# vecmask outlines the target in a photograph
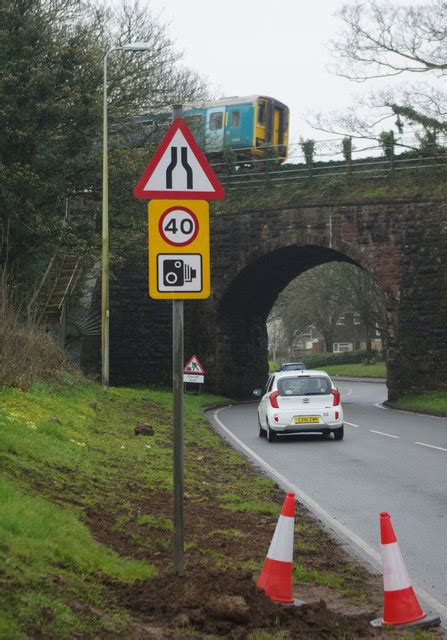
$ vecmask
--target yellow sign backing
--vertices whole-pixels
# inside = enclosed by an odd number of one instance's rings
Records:
[[[155,299],[203,299],[210,297],[210,257],[209,224],[209,203],[201,200],[151,200],[148,206],[149,296]]]

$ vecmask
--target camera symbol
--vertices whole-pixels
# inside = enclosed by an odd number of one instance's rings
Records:
[[[197,275],[196,269],[194,269],[184,262],[184,260],[178,259],[174,260],[165,260],[163,264],[163,282],[164,286],[172,286],[181,287],[186,283],[191,282]]]

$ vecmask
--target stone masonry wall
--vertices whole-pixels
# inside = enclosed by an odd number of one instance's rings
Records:
[[[295,277],[307,269],[332,260],[344,260],[361,266],[374,276],[386,295],[390,319],[389,368],[388,382],[390,398],[410,391],[444,385],[447,381],[447,203],[427,200],[414,202],[402,201],[367,203],[305,203],[280,211],[255,211],[221,215],[213,214],[211,224],[212,295],[209,300],[185,302],[185,361],[195,352],[207,370],[205,389],[236,397],[248,397],[252,390],[264,384],[267,373],[267,339],[265,320],[278,293]],[[122,267],[111,287],[111,384],[145,383],[171,384],[171,306],[169,302],[151,300],[147,293],[147,262],[145,258]]]

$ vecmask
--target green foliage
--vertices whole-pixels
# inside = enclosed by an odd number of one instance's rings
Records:
[[[228,174],[233,175],[236,171],[236,164],[237,158],[236,154],[231,147],[225,145],[223,151],[223,157],[226,164],[226,169]]]
[[[440,151],[445,151],[445,147],[439,145],[437,139],[439,134],[447,131],[447,121],[432,117],[420,112],[410,105],[400,105],[392,103],[388,105],[398,117],[398,121],[401,134],[403,130],[403,125],[401,120],[401,116],[407,120],[411,125],[416,124],[422,126],[424,131],[423,135],[417,132],[416,137],[420,144],[420,151],[424,154],[432,155]]]
[[[366,350],[361,350],[357,351],[354,351],[338,353],[333,353],[329,352],[306,355],[300,358],[305,364],[308,369],[318,369],[327,365],[351,364],[356,363],[362,363],[368,360],[369,354]],[[378,360],[383,360],[383,354],[379,351],[374,357]]]
[[[396,141],[395,140],[394,133],[391,129],[390,131],[384,131],[380,133],[379,138],[379,143],[383,149],[384,155],[387,160],[391,162],[394,160],[395,148]]]
[[[97,260],[101,242],[99,228],[94,223],[95,214],[99,213],[102,170],[103,61],[105,53],[117,45],[134,40],[148,42],[150,50],[140,53],[114,51],[108,59],[107,78],[110,151],[109,155],[111,252],[124,253],[133,244],[142,209],[132,196],[132,188],[151,155],[150,148],[164,132],[167,118],[158,132],[148,131],[134,123],[134,117],[153,110],[170,112],[170,104],[206,97],[206,84],[187,68],[178,66],[181,56],[174,48],[163,23],[151,15],[147,7],[127,3],[118,9],[106,9],[78,0],[55,2],[48,0],[4,0],[0,5],[0,93],[2,100],[0,111],[0,210],[5,213],[0,224],[0,245],[7,243],[8,262],[16,271],[19,284],[33,289],[55,250],[89,256],[90,260]],[[79,206],[78,201],[87,192],[91,193],[90,206]]]
[[[308,140],[300,139],[300,146],[304,155],[306,165],[310,168],[312,167],[314,162],[315,146],[315,140],[311,139],[306,139]]]
[[[0,7],[0,55],[2,108],[0,112],[0,209],[5,212],[9,237],[9,260],[14,264],[20,260],[21,270],[31,276],[35,259],[28,260],[35,250],[40,255],[44,252],[53,250],[55,239],[62,240],[66,196],[69,192],[92,185],[92,144],[96,138],[100,124],[100,95],[97,90],[101,82],[100,54],[93,27],[83,24],[81,4],[73,1],[66,4],[70,16],[51,12],[47,4],[36,0],[18,3],[13,0],[5,0]]]

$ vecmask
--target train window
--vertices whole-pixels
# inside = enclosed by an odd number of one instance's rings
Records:
[[[240,111],[238,110],[236,111],[232,111],[231,114],[231,118],[230,127],[233,128],[238,128],[240,125]]]
[[[215,112],[210,115],[209,125],[209,129],[212,130],[218,130],[222,128],[223,124],[223,112]]]
[[[263,124],[265,123],[266,109],[266,102],[263,100],[259,100],[258,103],[258,115],[257,119],[259,124]]]

